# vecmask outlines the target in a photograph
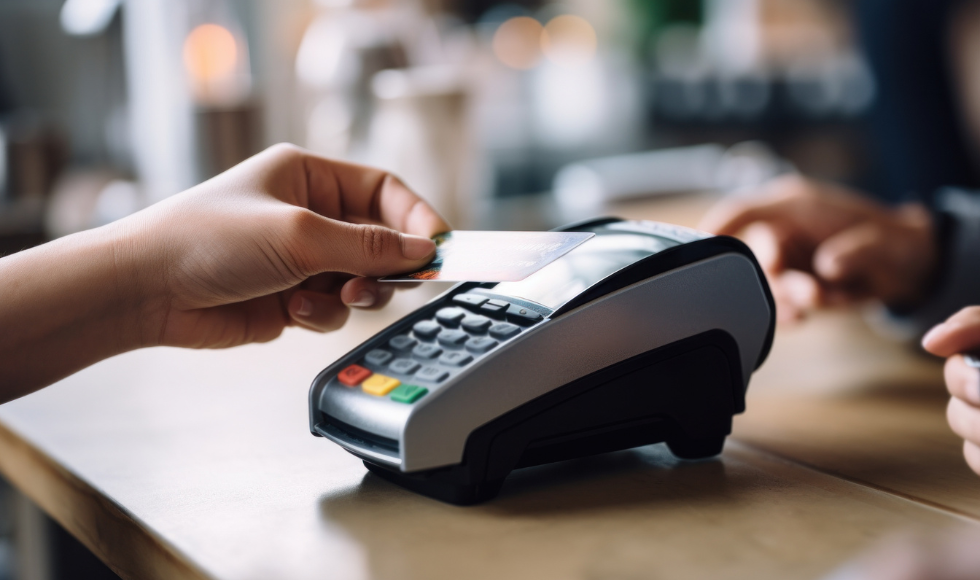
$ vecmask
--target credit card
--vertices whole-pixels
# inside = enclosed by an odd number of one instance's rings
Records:
[[[520,232],[498,231],[452,231],[432,237],[437,247],[435,259],[420,270],[405,274],[382,277],[379,281],[388,282],[453,281],[488,282],[520,281],[573,249],[596,234],[589,232]]]

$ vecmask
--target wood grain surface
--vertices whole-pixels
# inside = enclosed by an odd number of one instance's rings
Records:
[[[735,435],[718,461],[678,463],[661,445],[523,470],[512,475],[497,500],[471,508],[452,507],[405,491],[369,474],[357,459],[307,431],[306,393],[311,380],[323,367],[442,289],[428,285],[402,293],[384,312],[356,313],[344,330],[323,336],[292,329],[275,342],[215,352],[160,348],[130,353],[101,363],[43,391],[0,407],[0,471],[125,578],[310,579],[574,578],[591,579],[684,578],[819,578],[886,535],[907,529],[934,530],[975,524],[980,515],[980,480],[964,466],[956,437],[945,427],[940,362],[871,334],[856,312],[827,313],[796,327],[779,328],[771,358],[752,380],[747,412],[736,420]],[[618,214],[691,224],[711,200],[703,197],[622,206]]]
[[[867,326],[854,313],[832,313],[818,317],[799,328],[782,328],[770,361],[757,373],[747,400],[749,412],[736,420],[735,436],[754,447],[837,476],[975,518],[980,518],[980,479],[967,466],[962,457],[962,440],[952,433],[945,420],[945,409],[949,399],[943,383],[941,361],[919,352],[914,345],[889,342],[873,336]]]

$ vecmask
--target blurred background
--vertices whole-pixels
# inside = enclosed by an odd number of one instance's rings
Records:
[[[117,219],[218,173],[272,143],[290,141],[326,155],[382,166],[397,173],[462,228],[546,227],[589,214],[605,200],[693,190],[739,188],[788,170],[865,185],[872,178],[861,122],[875,102],[876,87],[855,32],[852,2],[841,0],[585,0],[504,2],[483,0],[1,0],[0,5],[0,250],[6,252]]]
[[[728,192],[750,189],[773,176],[789,171],[854,184],[885,199],[899,199],[908,185],[895,184],[873,128],[888,96],[872,66],[876,49],[864,23],[888,2],[865,0],[0,0],[0,255],[116,220],[221,172],[270,144],[289,140],[321,154],[389,168],[430,201],[459,229],[541,229],[593,215],[612,202],[709,191]],[[66,535],[13,497],[0,504],[0,578],[112,577],[108,570],[85,572]],[[17,534],[58,554],[18,564]]]

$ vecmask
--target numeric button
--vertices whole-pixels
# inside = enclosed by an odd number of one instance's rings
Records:
[[[434,344],[420,344],[413,349],[413,355],[421,359],[427,360],[436,358],[438,356],[442,353],[442,349],[438,346]]]
[[[437,383],[444,380],[449,376],[448,372],[437,367],[427,366],[421,369],[416,376],[416,379]]]
[[[442,328],[439,324],[431,320],[424,320],[416,323],[413,327],[413,332],[417,337],[428,340],[432,340],[441,332]]]
[[[386,350],[376,349],[369,352],[365,357],[366,362],[373,365],[382,366],[388,363],[392,359],[394,355]]]
[[[465,332],[458,330],[445,330],[439,334],[438,341],[445,346],[454,347],[461,347],[466,342],[469,337]]]
[[[417,340],[407,335],[400,335],[393,338],[389,341],[389,346],[393,349],[399,351],[404,351],[411,350],[418,342]]]
[[[467,364],[473,360],[473,357],[468,353],[460,351],[452,351],[444,354],[440,357],[439,362],[448,366],[454,366],[459,367]]]
[[[459,325],[460,321],[467,315],[466,311],[460,308],[452,307],[440,309],[436,314],[436,318],[439,323],[454,328]]]
[[[516,325],[506,322],[500,322],[490,327],[489,332],[490,335],[501,340],[510,338],[520,333],[521,329]]]
[[[484,333],[492,325],[492,321],[487,317],[476,315],[464,317],[461,323],[464,330],[473,333]]]
[[[485,337],[476,337],[470,340],[466,344],[466,349],[473,353],[480,354],[487,352],[497,345],[498,341],[492,338],[484,336]]]
[[[416,371],[420,367],[419,363],[413,360],[405,358],[398,358],[393,361],[389,367],[390,372],[399,374],[410,375]]]

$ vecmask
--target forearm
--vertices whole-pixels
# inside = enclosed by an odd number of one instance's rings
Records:
[[[201,348],[218,348],[272,340],[291,324],[322,331],[338,328],[345,321],[349,305],[367,293],[373,306],[383,305],[385,291],[367,278],[415,270],[430,260],[436,249],[429,236],[450,228],[429,206],[396,179],[380,171],[313,156],[293,146],[279,145],[262,152],[223,174],[108,226],[71,236],[0,260],[0,403],[41,388],[100,360],[137,348],[161,344]]]
[[[100,360],[152,343],[154,339],[141,331],[148,288],[152,281],[144,279],[146,270],[137,267],[138,239],[131,224],[116,224],[74,235],[0,259],[0,402],[5,402],[50,384]]]

